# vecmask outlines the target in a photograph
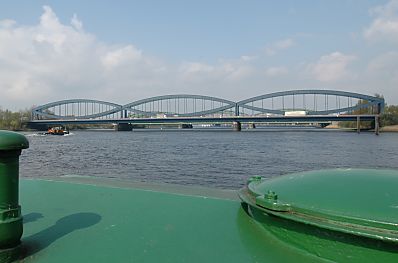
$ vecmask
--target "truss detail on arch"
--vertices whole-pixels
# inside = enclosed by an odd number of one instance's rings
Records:
[[[158,96],[144,99],[124,105],[123,109],[137,115],[150,117],[159,115],[168,115],[184,117],[193,116],[203,116],[220,113],[230,110],[235,107],[235,102],[219,98],[207,96],[182,94],[180,95],[170,95]]]
[[[84,99],[72,99],[68,100],[63,100],[50,103],[37,107],[32,110],[32,114],[35,118],[40,119],[89,119],[102,118],[108,116],[113,116],[118,114],[122,110],[122,106],[114,103],[96,100]]]
[[[282,115],[290,111],[304,111],[309,115],[322,115],[346,113],[351,113],[358,110],[365,109],[369,109],[378,113],[382,111],[384,107],[384,99],[382,98],[349,92],[329,90],[291,90],[289,91],[277,92],[254,97],[237,102],[240,112],[250,111],[254,114],[271,114]]]

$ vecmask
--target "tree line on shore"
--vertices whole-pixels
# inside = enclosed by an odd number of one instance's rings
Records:
[[[30,110],[22,110],[17,112],[13,112],[7,109],[3,110],[0,106],[0,129],[5,130],[12,130],[17,131],[26,129],[26,122],[30,120],[31,119],[31,115]]]
[[[385,105],[383,112],[380,115],[379,125],[382,127],[394,125],[398,125],[398,105]],[[360,108],[349,113],[349,114],[356,115],[369,114],[373,114],[378,111],[376,105],[372,107],[366,107]],[[360,129],[373,129],[375,126],[375,121],[360,121]],[[339,122],[339,126],[343,128],[356,128],[358,123],[350,121],[351,122]],[[356,105],[366,104],[369,102],[360,99]],[[376,97],[383,97],[380,95],[376,94]]]
[[[391,106],[386,106],[384,111],[381,115],[380,117],[381,121],[381,125],[383,126],[398,125],[398,105],[389,105]]]
[[[11,130],[18,131],[27,129],[26,124],[31,118],[31,114],[30,110],[22,110],[15,112],[5,109],[4,111],[0,106],[0,129],[5,130]],[[380,116],[380,125],[382,126],[398,125],[398,105],[390,105],[386,106],[383,112]],[[370,122],[361,122],[361,128],[370,128],[375,124]],[[342,123],[341,127],[356,127],[356,122],[345,122],[347,123]],[[363,114],[368,113],[360,109],[360,110],[352,113],[354,114]],[[82,128],[84,127],[79,127],[68,127],[72,129],[75,128]]]

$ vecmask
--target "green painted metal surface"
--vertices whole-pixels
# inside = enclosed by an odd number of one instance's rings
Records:
[[[16,150],[25,149],[29,147],[29,143],[26,137],[23,135],[15,132],[7,131],[0,130],[0,151],[11,150]]]
[[[250,179],[247,188],[242,189],[239,193],[240,197],[246,206],[247,213],[275,235],[296,247],[330,260],[341,262],[398,262],[398,193],[396,189],[398,182],[398,172],[389,170],[338,169],[293,174],[271,179],[264,179],[256,177]]]
[[[29,146],[27,139],[22,135],[14,132],[4,131],[0,131],[0,263],[5,263],[10,262],[18,255],[20,239],[22,235],[22,224],[21,209],[18,202],[19,174],[19,158],[21,151]]]
[[[24,208],[24,232],[22,243],[25,256],[23,262],[184,262],[323,262],[323,260],[282,242],[260,224],[248,217],[238,201],[202,196],[193,196],[181,193],[175,194],[143,189],[121,188],[120,184],[106,186],[73,183],[37,180],[21,180],[21,202]]]

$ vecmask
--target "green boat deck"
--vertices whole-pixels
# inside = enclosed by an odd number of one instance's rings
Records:
[[[24,231],[22,239],[24,258],[22,262],[156,262],[322,262],[321,259],[287,245],[280,241],[249,217],[243,210],[235,192],[201,188],[157,186],[151,188],[141,184],[131,184],[118,181],[94,179],[72,178],[53,180],[25,179],[20,181],[20,202],[24,219]]]
[[[19,255],[21,262],[143,262],[295,262],[398,262],[397,232],[398,218],[396,213],[398,196],[395,189],[398,182],[398,172],[390,170],[327,170],[293,174],[273,179],[251,178],[247,186],[239,191],[243,204],[237,198],[238,193],[233,191],[168,185],[153,185],[92,177],[70,176],[54,178],[18,180],[18,159],[22,149],[27,148],[29,144],[25,137],[16,133],[0,131],[0,263],[9,263]],[[24,229],[21,246],[19,242],[22,232],[22,224]]]

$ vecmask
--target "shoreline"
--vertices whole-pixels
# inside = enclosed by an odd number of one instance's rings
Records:
[[[380,131],[383,132],[398,132],[398,125],[388,125],[390,126],[385,126],[380,128]]]
[[[380,127],[380,132],[398,132],[398,125],[390,125],[386,126]],[[325,127],[325,129],[338,130],[343,130],[341,131],[348,130],[357,130],[354,128],[343,128],[338,126],[338,124],[332,124],[330,125]],[[368,131],[374,131],[374,129],[372,129]]]

